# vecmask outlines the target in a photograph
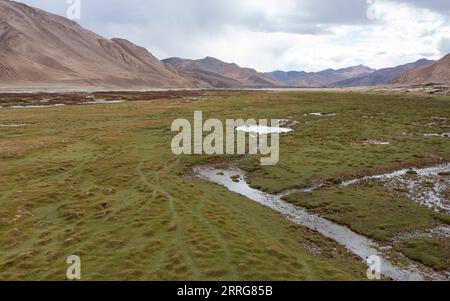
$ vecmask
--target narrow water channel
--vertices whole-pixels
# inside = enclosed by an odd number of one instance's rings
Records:
[[[400,281],[427,280],[446,280],[447,276],[436,272],[431,269],[413,262],[405,259],[409,263],[405,266],[398,266],[388,260],[383,251],[387,246],[381,246],[374,241],[366,237],[356,233],[344,226],[339,225],[317,215],[310,213],[304,209],[288,203],[281,198],[285,194],[276,195],[272,195],[250,187],[245,178],[245,173],[241,170],[235,167],[231,167],[227,169],[217,169],[210,166],[204,167],[194,167],[195,174],[202,179],[224,186],[229,190],[272,209],[280,213],[292,222],[316,231],[346,247],[350,251],[360,257],[365,262],[371,255],[378,255],[381,259],[381,273],[385,276]],[[239,176],[239,181],[236,180],[236,176]]]

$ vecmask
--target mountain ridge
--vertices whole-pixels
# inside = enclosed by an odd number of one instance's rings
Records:
[[[389,84],[400,77],[404,72],[432,64],[434,61],[429,60],[425,59],[421,59],[415,62],[397,66],[393,67],[379,69],[368,75],[356,77],[337,82],[332,85],[334,87],[348,87],[369,86],[384,85]]]
[[[428,66],[424,66],[407,72],[402,75],[398,80],[394,81],[394,84],[407,85],[429,84],[433,83],[446,84],[450,84],[450,54],[447,55],[432,64]]]
[[[286,86],[291,87],[306,87],[310,88],[321,87],[325,87],[329,85],[342,80],[351,78],[363,75],[367,75],[375,71],[375,70],[369,67],[362,65],[354,66],[335,70],[330,68],[317,72],[290,71],[288,72],[278,71],[267,73],[266,74],[270,75],[283,82]]]
[[[177,87],[181,86],[194,87],[193,82],[181,76],[176,70],[169,68],[144,48],[136,45],[124,39],[106,39],[68,19],[26,5],[18,2],[0,0],[0,82],[2,86],[15,85],[78,85],[114,87],[143,87],[147,86],[164,87]]]
[[[180,71],[188,72],[202,78],[208,79],[209,75],[213,75],[227,78],[232,80],[237,86],[246,87],[267,87],[282,86],[282,83],[278,81],[274,78],[263,73],[258,72],[254,69],[251,68],[241,67],[235,63],[227,63],[213,57],[208,56],[202,59],[184,59],[177,57],[168,58],[163,60],[163,62],[170,65]]]

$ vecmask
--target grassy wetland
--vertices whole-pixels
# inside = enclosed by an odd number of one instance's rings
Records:
[[[370,238],[390,245],[407,258],[437,271],[450,272],[450,238],[445,230],[450,223],[450,214],[444,210],[434,210],[415,202],[403,187],[388,187],[381,181],[364,181],[348,186],[340,186],[344,181],[403,169],[442,165],[450,162],[450,139],[444,134],[450,132],[450,97],[332,92],[294,92],[231,91],[227,92],[203,92],[189,97],[177,96],[110,104],[76,105],[42,108],[0,108],[0,280],[64,280],[66,275],[66,257],[73,254],[81,256],[83,280],[366,280],[366,265],[346,248],[316,232],[294,224],[279,214],[223,187],[195,177],[192,168],[200,165],[237,166],[246,172],[246,178],[252,187],[271,194],[321,184],[320,188],[308,193],[294,193],[284,197],[287,201]],[[203,111],[204,118],[231,119],[288,119],[294,132],[280,135],[280,162],[274,166],[260,166],[258,156],[175,156],[169,147],[174,134],[171,130],[172,121],[179,118],[193,119],[193,111]],[[449,203],[448,169],[436,176],[435,184],[426,179],[428,187],[439,184],[439,194],[444,205]],[[410,172],[409,177],[419,177]]]

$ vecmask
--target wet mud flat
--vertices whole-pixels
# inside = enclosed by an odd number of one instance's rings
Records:
[[[0,108],[39,107],[47,107],[61,105],[75,105],[97,103],[105,103],[123,101],[138,101],[164,99],[178,99],[193,100],[206,95],[209,91],[179,90],[171,90],[167,91],[118,91],[108,92],[104,91],[94,92],[78,92],[56,93],[0,93]]]
[[[345,181],[339,186],[345,187],[358,184],[364,182],[376,181],[381,183],[386,187],[396,191],[397,193],[405,195],[409,199],[421,205],[433,210],[450,213],[450,195],[449,191],[450,185],[450,164],[444,164],[426,168],[417,168],[403,169],[388,173]]]

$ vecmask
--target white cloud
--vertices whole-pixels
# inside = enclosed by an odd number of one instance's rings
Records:
[[[441,39],[439,43],[439,49],[442,55],[444,55],[450,53],[450,38],[446,37],[445,37]]]

